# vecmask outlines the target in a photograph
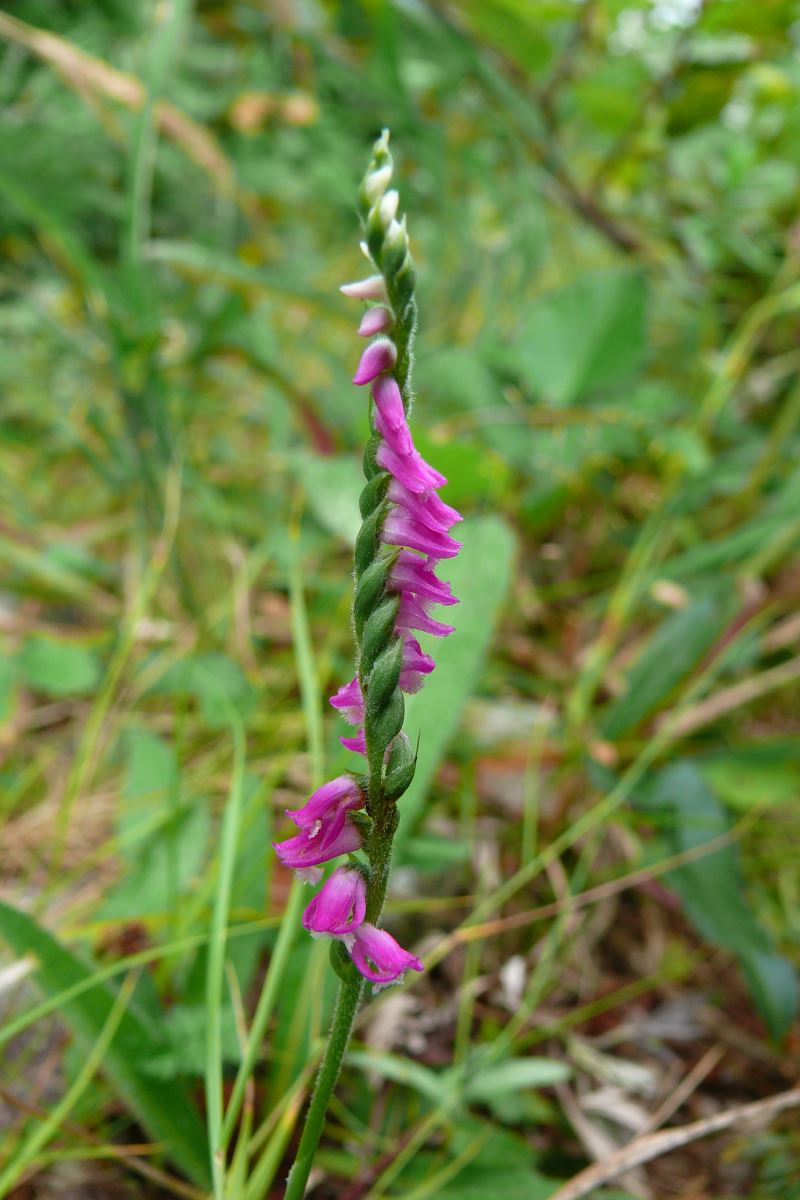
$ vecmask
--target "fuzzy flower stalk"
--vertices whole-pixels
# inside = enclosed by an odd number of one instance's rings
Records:
[[[377,141],[357,199],[364,236],[361,247],[370,264],[369,276],[340,288],[347,297],[366,303],[357,332],[367,341],[352,381],[369,394],[370,435],[364,454],[365,485],[360,500],[362,524],[355,546],[355,587],[353,604],[356,674],[329,701],[355,730],[339,740],[362,760],[357,768],[321,786],[300,809],[287,813],[300,832],[274,846],[281,860],[308,883],[322,878],[321,864],[346,856],[307,907],[302,922],[311,935],[331,940],[331,963],[341,979],[332,1026],[295,1161],[287,1183],[286,1200],[301,1200],[366,979],[377,988],[399,981],[407,970],[422,971],[422,963],[379,926],[389,878],[393,838],[399,821],[398,802],[415,776],[416,754],[403,730],[406,694],[417,692],[436,665],[417,640],[418,632],[444,637],[454,630],[431,613],[432,607],[456,605],[457,599],[435,571],[440,560],[454,557],[461,546],[449,532],[462,517],[437,494],[447,480],[417,452],[410,429],[412,351],[416,327],[415,275],[404,218],[398,216],[399,194],[390,187],[393,170],[386,130]]]

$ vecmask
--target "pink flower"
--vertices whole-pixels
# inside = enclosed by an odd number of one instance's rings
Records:
[[[353,283],[342,285],[339,290],[347,297],[366,300],[386,300],[386,286],[382,275],[374,275],[370,277]]]
[[[412,592],[403,592],[394,627],[399,631],[415,629],[437,636],[446,636],[455,631],[454,627],[437,621],[429,616],[426,610],[426,602],[419,601]]]
[[[380,304],[367,310],[362,319],[358,329],[358,334],[364,337],[371,337],[377,334],[386,332],[392,328],[394,323],[394,317],[392,311],[387,307]]]
[[[411,492],[419,493],[440,487],[447,483],[447,479],[427,463],[413,446],[407,453],[393,448],[386,439],[381,443],[376,454],[376,460],[379,465],[389,472]]]
[[[364,730],[362,727],[354,737],[340,737],[339,741],[345,748],[359,754],[366,756],[367,750]]]
[[[319,935],[324,934],[337,937],[354,933],[364,920],[366,908],[366,883],[359,871],[342,867],[334,871],[321,890],[307,906],[302,919],[304,927],[313,934]]]
[[[344,720],[355,726],[362,725],[364,720],[364,702],[358,677],[356,675],[350,682],[342,686],[330,699],[330,704],[339,711]]]
[[[462,545],[446,533],[436,532],[426,527],[403,508],[396,508],[390,512],[383,525],[381,536],[384,543],[412,548],[437,559],[455,557]]]
[[[458,511],[445,503],[433,489],[420,493],[413,493],[396,479],[392,479],[388,489],[388,497],[395,503],[402,506],[413,518],[432,530],[439,532],[445,532],[463,519]]]
[[[423,966],[419,959],[403,949],[387,931],[379,929],[368,923],[364,923],[355,931],[348,949],[352,959],[359,972],[366,978],[376,983],[383,984],[398,982],[407,969],[422,971]],[[346,944],[351,941],[348,937]]]
[[[329,820],[340,815],[343,821],[346,812],[362,808],[365,802],[364,795],[355,780],[349,775],[342,775],[326,783],[316,790],[304,806],[297,810],[286,810],[286,814],[301,829],[311,829],[317,822]]]
[[[419,691],[424,681],[424,676],[431,673],[435,668],[435,663],[432,657],[423,652],[418,641],[410,634],[405,634],[402,664],[399,680],[400,689],[409,694]]]
[[[361,837],[357,829],[342,814],[341,819],[337,817],[325,821],[320,820],[309,829],[304,829],[296,836],[279,843],[273,843],[274,849],[285,866],[302,871],[344,854],[353,852],[361,847]]]
[[[421,599],[447,606],[458,603],[458,599],[453,594],[449,584],[439,579],[427,560],[408,550],[402,550],[390,573],[390,585],[396,591],[412,591]]]
[[[370,344],[364,351],[361,357],[353,382],[358,385],[363,385],[369,383],[382,373],[391,369],[395,364],[397,356],[397,351],[393,342],[386,338],[380,338]]]
[[[374,419],[376,428],[391,449],[400,455],[407,455],[415,452],[399,387],[395,379],[388,375],[382,375],[374,383],[371,392],[375,407]]]

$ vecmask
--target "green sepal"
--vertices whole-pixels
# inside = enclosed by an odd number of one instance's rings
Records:
[[[382,440],[380,436],[377,432],[373,431],[367,441],[364,451],[362,460],[364,476],[369,480],[376,474],[383,470],[377,462],[376,456]]]
[[[383,793],[389,799],[396,802],[409,788],[414,778],[417,762],[416,757],[408,763],[391,771],[386,772],[383,782]]]
[[[367,714],[372,717],[377,716],[385,706],[391,695],[398,685],[402,665],[404,642],[403,638],[395,638],[393,642],[378,656],[369,674],[366,686],[366,697],[365,706]]]
[[[368,676],[376,660],[388,643],[392,633],[400,602],[398,594],[386,598],[371,612],[364,624],[360,645],[360,653],[359,672],[362,678]]]
[[[359,505],[362,518],[366,519],[385,498],[391,478],[390,473],[379,468],[379,473],[372,476],[362,490],[359,500]]]
[[[411,763],[416,763],[418,750],[413,749],[407,735],[403,734],[396,738],[391,747],[386,762],[386,769],[387,773],[394,771]]]
[[[371,834],[373,823],[371,818],[366,812],[360,811],[353,811],[348,814],[348,819],[353,826],[358,830],[362,837],[362,841],[366,843]]]
[[[371,870],[368,864],[361,860],[350,854],[347,859],[346,865],[348,869],[358,872],[368,885],[371,877]]]
[[[379,260],[382,273],[389,283],[391,289],[393,281],[399,277],[409,256],[408,248],[403,239],[391,245],[382,240],[382,252]],[[371,253],[373,253],[371,245],[368,241]]]
[[[364,521],[357,536],[355,547],[354,557],[356,577],[358,580],[377,555],[380,543],[379,538],[381,528],[389,506],[387,502],[382,502]]]
[[[398,315],[400,320],[405,320],[407,310],[414,297],[416,282],[416,272],[410,255],[406,254],[402,268],[394,275],[388,277],[390,299],[394,310]]]
[[[375,713],[366,712],[365,721],[365,729],[367,744],[386,747],[402,728],[405,712],[405,706],[403,693],[399,688],[395,688],[384,705],[379,712]]]
[[[384,243],[385,231],[380,219],[379,210],[379,205],[376,205],[368,215],[365,227],[367,246],[373,259],[380,267],[382,263],[382,254]]]
[[[365,225],[367,221],[372,205],[368,195],[364,180],[359,187],[357,197],[357,211],[362,224]]]
[[[343,943],[338,939],[332,939],[329,955],[331,966],[339,978],[345,983],[349,983],[358,977],[358,973]]]
[[[399,549],[387,554],[379,554],[360,576],[356,585],[353,603],[353,615],[356,637],[360,642],[365,622],[380,601],[384,591],[387,577],[399,554]]]
[[[383,791],[388,798],[395,801],[408,789],[414,777],[417,761],[417,750],[413,749],[407,737],[402,733],[393,741],[387,760],[385,774],[383,782]]]

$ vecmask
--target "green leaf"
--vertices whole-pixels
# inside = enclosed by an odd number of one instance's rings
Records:
[[[509,463],[482,441],[468,441],[460,435],[457,441],[454,437],[433,436],[424,426],[418,428],[414,427],[414,438],[416,446],[424,458],[433,463],[446,477],[448,482],[442,494],[446,502],[458,508],[463,504],[475,505],[476,500],[487,500],[491,508],[500,508],[506,500],[514,482]],[[488,403],[489,397],[485,397],[484,404]]]
[[[639,270],[615,269],[583,275],[560,289],[545,296],[536,303],[514,349],[517,365],[530,382],[554,406],[565,407],[594,390],[612,384],[632,375],[638,368],[644,355],[646,290],[644,277]]]
[[[469,1077],[464,1092],[465,1099],[474,1103],[483,1103],[517,1090],[547,1086],[566,1081],[572,1073],[568,1065],[558,1060],[539,1057],[535,1058],[511,1058],[496,1065],[485,1067]]]
[[[348,1064],[378,1075],[382,1078],[411,1087],[437,1104],[443,1100],[447,1087],[444,1073],[434,1071],[410,1059],[401,1058],[389,1053],[366,1050],[350,1050],[347,1055]]]
[[[17,700],[17,688],[18,674],[17,665],[13,659],[3,656],[0,660],[0,730],[7,724],[11,722],[16,710]]]
[[[128,734],[128,753],[117,821],[120,847],[129,867],[118,885],[109,893],[100,911],[102,918],[129,917],[174,911],[181,895],[186,893],[198,879],[208,844],[210,821],[207,802],[196,799],[189,805],[181,801],[178,761],[173,749],[150,731],[135,729]]]
[[[728,588],[724,595],[717,589],[698,599],[683,610],[667,615],[627,674],[625,692],[610,705],[604,714],[601,726],[603,736],[610,739],[616,738],[632,729],[658,708],[660,703],[694,667],[726,626],[737,600],[732,589]]]
[[[208,1187],[210,1179],[207,1144],[204,1130],[188,1090],[174,1081],[149,1079],[142,1069],[141,1062],[158,1057],[166,1045],[159,1028],[133,1002],[124,1013],[113,1041],[104,1059],[104,1070],[122,1102],[126,1104],[154,1141],[163,1142],[168,1155],[199,1187]],[[84,983],[94,971],[27,915],[0,901],[0,933],[17,955],[33,954],[39,962],[34,978],[45,995],[52,996]],[[58,1011],[87,1050],[97,1041],[113,1009],[116,994],[108,984],[101,983],[63,1002]]]
[[[146,729],[132,729],[126,733],[127,758],[123,780],[117,826],[120,837],[120,849],[131,864],[138,863],[142,856],[141,840],[152,835],[154,821],[177,795],[179,784],[179,769],[176,755],[172,747],[155,734]]]
[[[256,694],[239,664],[222,653],[208,652],[187,657],[172,665],[159,680],[152,690],[159,694],[188,695],[198,702],[201,715],[209,728],[216,729],[227,727],[231,705],[244,719],[256,704]]]
[[[697,764],[705,779],[726,804],[740,812],[763,807],[773,808],[794,803],[800,795],[800,747],[796,744],[766,744],[731,749],[702,760]]]
[[[46,635],[35,635],[27,639],[19,655],[18,664],[21,677],[32,688],[49,696],[60,697],[89,694],[96,688],[102,673],[101,663],[97,655],[86,647],[75,642],[60,640]]]
[[[175,1004],[164,1017],[163,1030],[167,1043],[156,1055],[143,1061],[142,1068],[148,1076],[159,1079],[170,1079],[177,1075],[202,1075],[205,1066],[208,1014],[205,1007]],[[241,1053],[233,1010],[229,1003],[220,1008],[222,1061],[229,1064],[238,1064],[241,1060]]]
[[[479,680],[484,660],[509,588],[515,547],[514,535],[506,524],[494,517],[468,519],[457,530],[464,547],[457,558],[439,565],[439,574],[451,582],[454,594],[461,599],[452,619],[457,631],[445,639],[424,639],[437,661],[437,667],[420,692],[407,699],[405,728],[413,746],[419,740],[419,753],[414,781],[400,803],[401,819],[394,844],[399,849],[413,832],[438,766],[457,727],[464,708]]]
[[[454,1127],[448,1149],[448,1158],[451,1162],[461,1154],[474,1150],[461,1171],[435,1191],[435,1200],[488,1200],[502,1195],[502,1200],[546,1200],[559,1188],[559,1182],[546,1177],[534,1168],[532,1150],[524,1138],[480,1120],[464,1118]],[[420,1153],[414,1165],[418,1177],[428,1178],[435,1168],[436,1160]]]
[[[349,544],[354,544],[361,522],[358,503],[363,481],[357,460],[351,456],[324,458],[307,453],[297,452],[290,460],[304,488],[310,509],[316,519],[325,530]]]
[[[798,1009],[798,980],[793,964],[776,952],[770,933],[759,923],[747,901],[738,848],[730,844],[678,868],[667,876],[668,883],[680,895],[689,918],[704,938],[736,955],[746,976],[754,1003],[774,1036],[781,1036],[788,1029]],[[644,801],[645,808],[665,816],[665,835],[673,854],[700,847],[729,830],[729,821],[724,809],[708,787],[696,765],[684,760],[664,769]]]

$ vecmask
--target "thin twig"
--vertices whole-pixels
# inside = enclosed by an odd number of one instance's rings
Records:
[[[705,1053],[686,1076],[681,1080],[655,1112],[651,1116],[645,1127],[640,1132],[640,1136],[653,1133],[669,1119],[686,1101],[702,1082],[719,1063],[726,1053],[725,1047],[716,1043]]]
[[[551,1200],[578,1200],[627,1171],[699,1139],[753,1122],[765,1122],[787,1109],[800,1106],[800,1088],[795,1088],[769,1098],[740,1106],[680,1127],[638,1137],[603,1161],[588,1167],[552,1195]]]
[[[702,844],[619,878],[595,886],[564,900],[555,901],[537,908],[479,924],[459,928],[450,936],[454,943],[467,942],[530,924],[559,915],[566,908],[577,909],[612,896],[655,878],[688,863],[705,857],[739,839],[743,832],[744,821],[741,826],[730,830]]]
[[[672,714],[666,714],[657,727],[671,719],[675,720],[673,730],[676,736],[684,737],[713,722],[722,716],[756,700],[776,689],[787,685],[800,679],[800,655],[739,683],[723,689],[699,703],[676,719]]]

